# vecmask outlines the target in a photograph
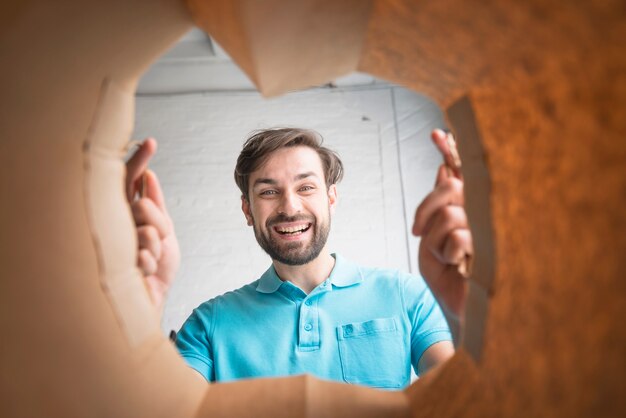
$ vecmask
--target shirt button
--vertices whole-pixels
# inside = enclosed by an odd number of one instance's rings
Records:
[[[304,327],[305,331],[310,331],[312,329],[312,325],[307,323]]]
[[[305,305],[310,306],[311,306],[312,303],[311,300],[306,300],[305,303]]]

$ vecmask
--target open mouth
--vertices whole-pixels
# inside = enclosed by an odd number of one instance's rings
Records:
[[[309,230],[312,224],[310,223],[305,223],[300,225],[288,226],[282,226],[274,227],[274,230],[279,234],[285,236],[295,236],[300,235],[304,233]]]

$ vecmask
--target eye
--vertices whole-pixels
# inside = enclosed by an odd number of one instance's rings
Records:
[[[314,187],[309,185],[305,185],[307,186],[303,186],[298,190],[303,191],[310,191],[314,189]]]
[[[277,191],[275,190],[271,190],[265,190],[260,193],[260,195],[265,196],[267,196],[277,194]]]

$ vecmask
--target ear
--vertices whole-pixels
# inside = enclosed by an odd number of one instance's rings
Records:
[[[328,189],[329,209],[330,207],[331,214],[334,213],[335,207],[337,203],[338,198],[337,189],[335,184],[332,184]]]
[[[242,194],[241,199],[242,204],[241,208],[243,213],[244,213],[247,223],[248,227],[253,225],[252,217],[250,209],[250,205],[247,199]]]

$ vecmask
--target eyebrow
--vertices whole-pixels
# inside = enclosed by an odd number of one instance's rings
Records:
[[[307,172],[297,175],[295,178],[295,180],[301,180],[310,177],[318,177],[315,172],[309,171],[311,172]]]
[[[277,185],[278,183],[275,179],[269,178],[260,178],[254,181],[253,188],[260,184]],[[310,177],[318,177],[316,173],[311,171],[307,172],[296,175],[294,178],[295,181],[301,180]]]

